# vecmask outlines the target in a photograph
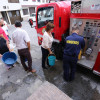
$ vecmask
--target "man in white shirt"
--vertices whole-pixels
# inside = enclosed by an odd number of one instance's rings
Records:
[[[21,29],[22,24],[21,23],[20,21],[16,21],[15,24],[16,30],[13,32],[12,37],[14,43],[15,43],[18,50],[18,53],[20,57],[21,62],[25,70],[25,71],[36,72],[36,70],[32,70],[32,58],[30,52],[30,39],[27,32],[25,30]],[[27,65],[25,63],[26,58],[28,61],[28,68]]]

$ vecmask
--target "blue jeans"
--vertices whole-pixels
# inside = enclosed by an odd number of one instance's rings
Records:
[[[75,57],[64,55],[63,56],[63,66],[64,74],[63,74],[66,81],[70,81],[74,80],[76,70],[77,64],[77,58]]]

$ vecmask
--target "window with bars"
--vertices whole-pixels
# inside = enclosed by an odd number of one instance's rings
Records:
[[[27,0],[22,0],[25,1],[29,1]]]
[[[45,1],[46,0],[42,0],[43,4]]]
[[[50,0],[46,0],[47,4],[49,1]]]
[[[23,15],[28,15],[28,9],[23,9]]]
[[[31,1],[36,2],[36,0],[33,0]]]
[[[8,3],[19,3],[19,0],[8,0]]]
[[[30,7],[29,9],[30,15],[33,13],[35,13],[35,7]]]
[[[40,2],[40,0],[36,0],[39,2]]]

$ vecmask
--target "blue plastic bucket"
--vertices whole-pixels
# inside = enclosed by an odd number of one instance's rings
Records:
[[[53,56],[49,56],[48,58],[49,64],[50,66],[54,66],[55,65],[55,61],[56,57],[52,55]]]
[[[6,65],[11,66],[17,61],[17,55],[13,52],[7,52],[3,54],[2,59],[2,60]]]

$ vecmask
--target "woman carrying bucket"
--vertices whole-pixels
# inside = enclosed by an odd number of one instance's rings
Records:
[[[9,47],[9,42],[2,37],[0,37],[0,61],[4,53],[9,52],[11,52],[10,45]],[[10,68],[9,66],[8,71]]]
[[[10,48],[8,41],[7,42],[4,38],[0,37],[0,57],[2,57],[2,55],[6,52],[11,51]]]
[[[54,25],[53,23],[48,22],[48,24],[46,26],[45,32],[44,32],[42,44],[41,48],[42,52],[42,67],[43,69],[47,69],[47,67],[45,65],[46,58],[47,58],[49,54],[52,54],[51,48],[53,40],[53,37],[51,33],[53,31]],[[48,58],[47,60],[47,64],[49,67]]]

